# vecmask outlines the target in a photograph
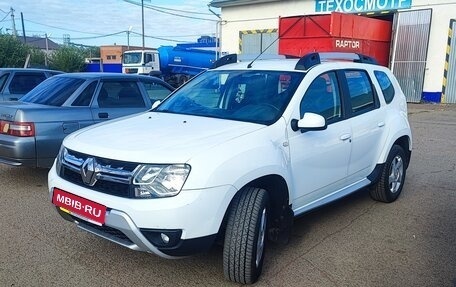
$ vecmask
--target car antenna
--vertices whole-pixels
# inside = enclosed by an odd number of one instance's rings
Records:
[[[276,42],[280,39],[281,35],[279,34],[275,40],[271,43],[254,58],[247,66],[247,68],[251,68],[253,63],[266,51]],[[303,16],[299,17],[287,30],[286,29],[282,35],[284,35],[291,29],[299,22],[299,20],[303,19],[305,16],[306,15],[301,15]]]

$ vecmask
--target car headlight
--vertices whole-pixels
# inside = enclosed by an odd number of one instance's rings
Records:
[[[60,176],[62,164],[62,160],[64,156],[64,153],[68,151],[61,145],[59,152],[56,158],[55,164],[57,176],[58,175]]]
[[[155,165],[145,164],[137,167],[133,177],[133,182],[135,194],[135,197],[140,198],[168,197],[177,195],[181,190],[187,178],[190,171],[190,166],[186,164],[172,165]]]

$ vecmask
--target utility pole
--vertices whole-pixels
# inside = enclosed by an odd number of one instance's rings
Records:
[[[129,28],[127,32],[127,50],[130,50],[130,35],[132,28],[132,26],[129,26]]]
[[[141,0],[142,14],[142,50],[146,49],[145,48],[144,30],[144,0]]]
[[[14,15],[14,11],[15,11],[11,6],[10,8],[12,23],[12,30],[13,36],[17,36],[17,32],[15,24]]]
[[[21,11],[21,16],[22,28],[23,34],[24,44],[26,44],[26,39],[25,28],[24,23],[23,14]]]
[[[222,26],[222,19],[220,15],[216,13],[210,8],[210,4],[207,5],[209,11],[213,14],[219,19],[216,23],[216,56],[215,60],[218,60],[221,56],[221,49],[220,45],[222,29],[221,24]]]
[[[45,37],[46,50],[45,57],[45,66],[48,67],[48,56],[49,52],[48,45],[48,35],[46,32]]]

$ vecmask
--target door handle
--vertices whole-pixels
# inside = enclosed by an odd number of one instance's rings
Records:
[[[378,125],[378,127],[382,127],[385,126],[385,122],[379,122]]]
[[[104,112],[100,112],[102,113],[98,113],[99,118],[108,118],[109,117],[108,113]]]
[[[351,134],[344,134],[340,136],[340,140],[345,141],[351,139]]]

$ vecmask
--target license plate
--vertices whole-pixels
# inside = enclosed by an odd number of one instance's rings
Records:
[[[57,188],[54,188],[52,203],[57,206],[63,211],[70,214],[74,215],[90,222],[102,226],[105,222],[106,206],[100,204],[67,192]]]

